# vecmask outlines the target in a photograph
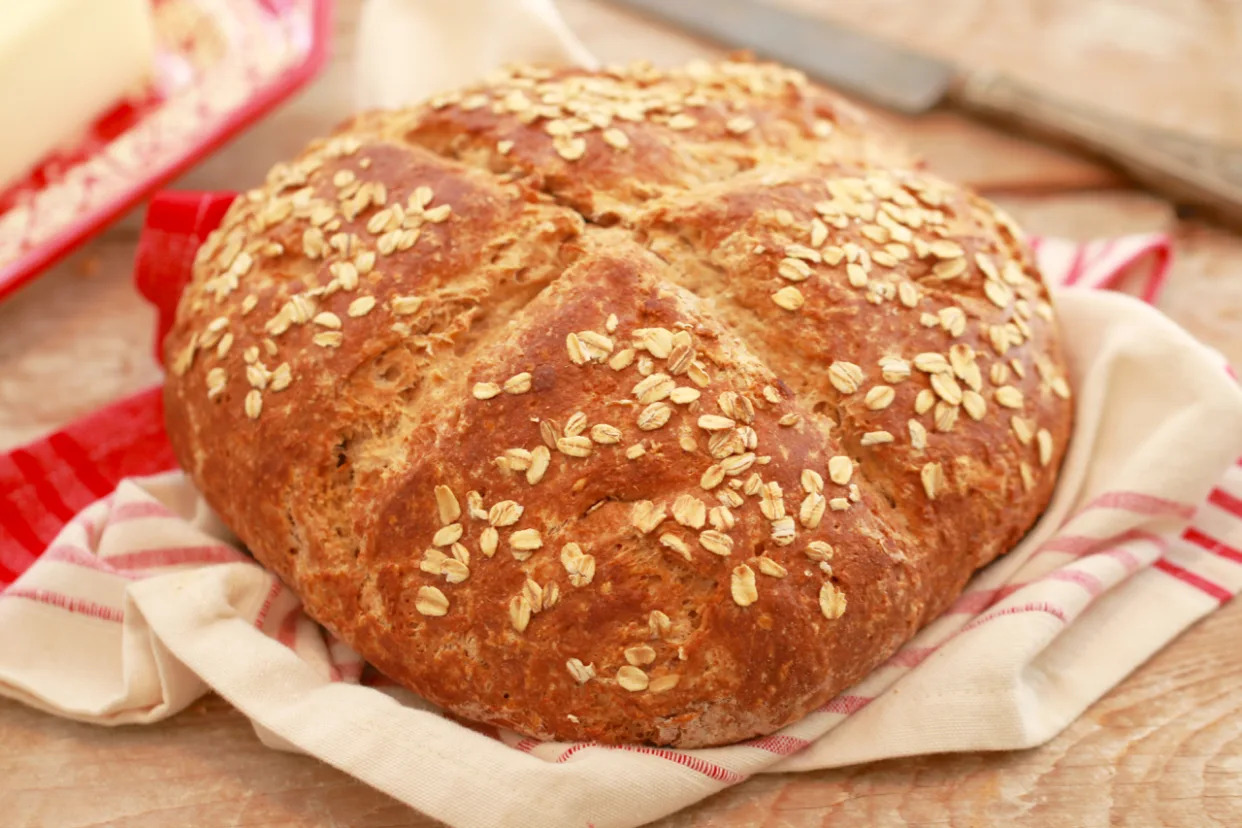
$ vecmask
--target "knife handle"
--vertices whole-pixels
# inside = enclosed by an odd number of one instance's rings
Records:
[[[1064,100],[1000,74],[977,70],[961,78],[950,92],[950,99],[963,109],[980,116],[1025,128],[1029,132],[1070,143],[1118,166],[1137,180],[1181,204],[1196,207],[1235,227],[1242,227],[1242,147],[1217,143],[1180,132],[1152,127]]]

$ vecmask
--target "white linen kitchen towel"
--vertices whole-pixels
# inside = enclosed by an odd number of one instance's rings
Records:
[[[596,61],[563,22],[551,0],[367,0],[362,9],[356,38],[355,101],[359,109],[394,107],[416,103],[435,93],[462,86],[509,62],[571,63],[592,67]]]

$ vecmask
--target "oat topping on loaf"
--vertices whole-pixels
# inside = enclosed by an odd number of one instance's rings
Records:
[[[705,746],[767,733],[801,717],[863,677],[951,603],[974,570],[1013,547],[1046,507],[1071,430],[1070,389],[1049,297],[1016,226],[990,203],[933,175],[841,101],[783,67],[737,61],[665,71],[642,65],[598,71],[518,67],[416,108],[360,115],[243,194],[202,247],[166,347],[168,428],[182,465],[254,555],[299,593],[308,612],[392,678],[457,714],[547,738]]]

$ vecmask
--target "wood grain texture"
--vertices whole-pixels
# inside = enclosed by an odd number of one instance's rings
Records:
[[[1237,645],[1242,606],[1236,601],[1184,634],[1044,747],[1010,753],[920,757],[834,771],[758,777],[659,823],[664,828],[874,826],[1175,826],[1242,826],[1242,652]],[[313,759],[270,751],[259,743],[245,719],[213,696],[161,725],[104,729],[60,720],[9,702],[0,702],[0,824],[16,826],[162,828],[166,826],[433,826],[434,822]],[[1136,117],[1242,141],[1242,77],[1229,62],[1242,41],[1242,4],[1207,0],[941,0],[835,0],[830,12],[883,35],[905,39],[969,62],[1002,68]],[[996,194],[1030,231],[1076,237],[1157,230],[1174,233],[1179,251],[1161,308],[1242,366],[1242,238],[1179,219],[1167,203],[1130,189],[1096,165],[939,112],[901,125],[938,170]],[[128,276],[142,214],[135,212],[53,271],[0,306],[0,446],[11,447],[159,378],[150,350],[151,313],[130,287]],[[356,0],[340,0],[336,54],[327,72],[304,93],[186,176],[178,186],[204,188],[242,187],[348,113]],[[711,48],[588,0],[560,0],[563,11],[589,47],[608,61],[645,56],[666,64],[713,52]],[[782,0],[824,15],[829,4],[809,0]]]
[[[774,0],[781,5],[815,15],[829,16],[862,30],[970,66],[1004,71],[1038,88],[1148,124],[1186,130],[1202,136],[1239,144],[1242,133],[1242,74],[1237,71],[1238,54],[1242,47],[1242,4],[1225,0],[958,0],[936,3],[896,0]]]

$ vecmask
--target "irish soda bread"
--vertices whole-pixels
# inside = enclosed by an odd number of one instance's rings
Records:
[[[201,250],[167,347],[167,427],[183,466],[252,553],[301,595],[309,612],[385,674],[457,715],[543,738],[706,746],[767,733],[795,720],[862,678],[954,600],[973,571],[1014,546],[1047,505],[1071,427],[1070,392],[1049,297],[1015,226],[984,199],[929,174],[846,105],[783,67],[730,62],[664,72],[641,66],[597,72],[522,67],[408,110],[360,115],[239,198]]]

